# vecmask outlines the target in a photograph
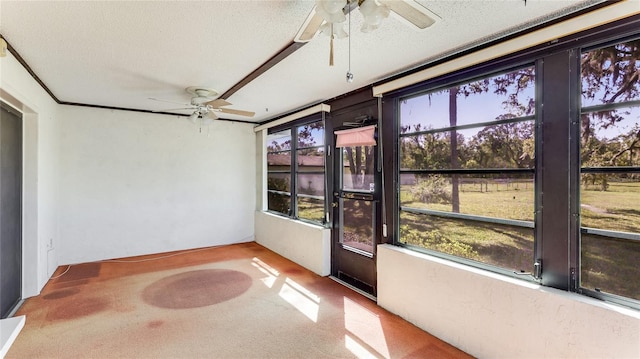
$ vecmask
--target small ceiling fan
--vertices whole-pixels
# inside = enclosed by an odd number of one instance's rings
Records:
[[[196,123],[198,119],[202,120],[203,124],[207,124],[218,118],[216,112],[224,113],[248,117],[253,117],[255,112],[234,109],[224,108],[233,104],[223,99],[217,98],[218,92],[213,89],[195,86],[185,88],[185,91],[194,97],[192,97],[190,103],[182,103],[155,98],[148,98],[157,101],[179,104],[187,107],[168,109],[153,112],[177,111],[182,110],[191,110],[195,111],[189,117],[192,122]]]
[[[414,0],[316,0],[316,4],[295,36],[294,42],[307,42],[314,38],[319,31],[338,38],[345,37],[346,33],[341,26],[335,26],[346,21],[346,15],[356,8],[362,13],[364,21],[361,30],[368,33],[379,27],[383,19],[393,12],[419,29],[424,29],[434,24],[438,16]]]

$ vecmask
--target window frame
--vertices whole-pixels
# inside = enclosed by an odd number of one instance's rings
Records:
[[[291,144],[289,150],[291,154],[290,171],[270,171],[268,163],[268,154],[283,151],[275,151],[271,152],[267,150],[268,143],[263,144],[267,159],[266,174],[268,180],[270,173],[289,173],[290,190],[287,194],[289,195],[290,203],[289,213],[285,213],[269,209],[269,204],[268,193],[276,193],[280,194],[279,191],[269,190],[268,185],[264,188],[267,195],[267,202],[265,208],[266,212],[304,222],[325,227],[328,227],[327,215],[328,211],[327,196],[327,147],[326,124],[326,112],[322,111],[288,123],[272,127],[267,130],[267,138],[271,134],[289,130],[291,135]],[[317,221],[310,219],[299,217],[298,204],[299,191],[298,188],[298,174],[320,174],[320,171],[299,171],[298,158],[298,151],[312,148],[322,148],[324,152],[323,161],[323,215],[322,221]],[[301,127],[318,122],[321,122],[323,126],[323,143],[313,146],[298,147],[298,131]],[[306,197],[306,194],[301,197]]]
[[[540,281],[533,275],[534,263],[538,261],[540,245],[536,239],[536,216],[538,212],[539,200],[537,196],[539,183],[537,179],[539,137],[540,127],[538,123],[539,119],[540,107],[538,99],[539,95],[539,85],[538,66],[535,62],[527,61],[507,65],[488,71],[482,71],[474,72],[463,77],[459,76],[452,76],[450,80],[446,79],[436,82],[431,86],[426,84],[416,92],[403,91],[395,97],[396,104],[403,100],[439,91],[489,78],[527,67],[533,67],[536,74],[534,82],[535,114],[506,119],[485,121],[406,133],[400,133],[401,117],[399,105],[395,111],[394,122],[396,134],[395,152],[394,181],[397,185],[395,200],[396,205],[394,209],[395,219],[395,228],[393,244],[427,254],[465,264],[470,266],[537,283]],[[496,218],[470,214],[448,212],[439,214],[434,210],[423,210],[403,207],[400,203],[400,174],[456,174],[460,175],[471,174],[502,174],[533,174],[534,186],[534,217],[532,221],[512,220],[504,218]],[[535,163],[533,168],[505,168],[411,169],[401,169],[401,152],[400,143],[402,138],[434,133],[445,133],[454,130],[459,130],[514,123],[521,123],[533,120],[534,126],[534,139]],[[443,252],[400,242],[400,215],[402,211],[413,213],[429,214],[444,218],[465,219],[477,222],[511,226],[521,228],[532,228],[534,240],[533,247],[533,261],[531,265],[531,275],[525,275],[514,268],[507,268],[457,256]]]
[[[578,212],[577,217],[581,219],[580,206],[582,204],[581,175],[588,173],[598,174],[617,173],[640,173],[640,166],[613,166],[583,167],[581,161],[581,137],[580,115],[607,110],[622,109],[632,107],[640,108],[640,99],[603,104],[591,105],[582,107],[580,90],[578,94],[576,121],[577,125],[573,127],[572,136],[577,139],[574,145],[577,157],[575,169],[577,181],[576,207]],[[587,234],[605,237],[612,241],[625,241],[638,242],[640,246],[640,233],[624,232],[607,229],[601,229],[589,227],[584,227],[579,220],[577,226],[578,235],[576,239],[577,257],[576,261],[578,264],[575,275],[575,282],[572,289],[576,292],[595,298],[635,308],[640,310],[640,300],[588,288],[582,286],[582,255],[581,238],[583,234]],[[640,30],[635,35],[612,37],[582,45],[576,49],[578,60],[583,53],[629,41],[640,40]],[[578,85],[580,89],[582,85],[582,78],[578,75]],[[579,62],[576,66],[576,73],[581,74]]]
[[[536,210],[534,215],[535,229],[535,249],[542,267],[542,278],[537,282],[541,285],[588,296],[640,310],[640,301],[611,294],[592,291],[580,287],[580,208],[579,196],[580,188],[579,137],[580,95],[580,55],[582,49],[599,47],[640,37],[640,16],[636,15],[615,22],[561,38],[549,43],[539,44],[512,54],[481,63],[400,89],[385,93],[382,99],[382,112],[385,147],[393,150],[386,154],[384,175],[387,179],[384,190],[394,196],[385,204],[385,211],[389,214],[387,243],[399,246],[400,183],[399,132],[400,98],[421,92],[431,91],[449,84],[459,83],[491,73],[499,73],[506,69],[533,62],[536,66],[536,99],[536,115],[540,117],[536,124],[536,188],[535,192]],[[456,262],[507,275],[513,275],[495,267],[479,265],[463,258],[441,254],[437,256]],[[554,153],[548,141],[553,139],[557,144],[553,147],[566,155],[559,161],[550,160]],[[554,91],[543,91],[552,87],[563,81],[562,89]],[[540,209],[543,202],[542,189],[544,184],[544,212]],[[547,208],[556,206],[560,209],[555,213]],[[552,173],[557,168],[562,168],[562,174]],[[429,64],[438,65],[447,59]],[[555,79],[553,75],[560,75],[561,79]],[[532,280],[519,275],[519,279]],[[544,141],[545,148],[540,147]]]

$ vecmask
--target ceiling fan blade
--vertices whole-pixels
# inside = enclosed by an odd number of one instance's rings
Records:
[[[205,103],[204,105],[206,106],[210,106],[214,108],[218,108],[231,105],[231,103],[223,99],[216,99]]]
[[[239,110],[222,108],[216,110],[225,113],[243,116],[249,117],[253,117],[255,114],[255,112]]]
[[[202,116],[201,119],[201,125],[208,125],[213,123],[213,121],[218,119],[218,116],[212,111],[211,111]]]
[[[193,110],[196,108],[192,107],[187,107],[185,108],[176,108],[170,109],[154,110],[151,112],[163,112],[170,111],[187,110]]]
[[[178,102],[167,100],[150,97],[148,99],[161,102],[164,102],[176,104],[188,106],[191,105],[188,103]]]
[[[413,0],[380,0],[381,3],[389,7],[390,10],[394,12],[420,29],[424,29],[436,23],[434,17],[438,17],[437,16],[420,4]]]
[[[324,21],[323,17],[319,15],[316,11],[316,7],[314,6],[300,29],[296,35],[294,39],[295,42],[307,42],[311,40],[316,34]]]

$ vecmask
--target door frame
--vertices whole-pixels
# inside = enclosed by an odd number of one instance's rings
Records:
[[[382,242],[381,218],[382,210],[381,200],[382,173],[377,165],[379,158],[378,143],[375,148],[374,155],[374,176],[375,190],[371,194],[374,207],[373,246],[372,254],[344,247],[340,241],[340,235],[342,228],[339,200],[342,193],[339,181],[342,174],[342,169],[339,165],[342,158],[342,148],[336,148],[334,131],[349,128],[355,128],[345,126],[344,122],[362,121],[361,126],[377,124],[378,110],[378,99],[367,99],[369,100],[333,111],[327,118],[325,125],[327,142],[329,146],[331,163],[327,165],[328,184],[327,193],[332,222],[331,247],[331,277],[373,298],[377,295],[376,245]],[[351,199],[359,199],[364,198],[355,192]],[[351,191],[344,191],[351,194]]]
[[[0,99],[0,106],[2,110],[7,112],[17,120],[16,129],[19,133],[16,139],[17,174],[16,183],[18,187],[17,196],[17,230],[17,243],[12,243],[16,245],[16,261],[18,265],[17,272],[17,289],[17,298],[11,298],[12,302],[5,314],[0,311],[0,318],[6,318],[10,317],[19,309],[24,297],[24,280],[23,276],[24,268],[24,255],[23,216],[24,204],[23,205],[24,182],[24,113],[16,109],[7,102]],[[3,267],[2,260],[0,258],[0,267]],[[0,241],[5,241],[1,237]],[[3,301],[8,298],[2,298]],[[2,303],[3,306],[7,303]]]

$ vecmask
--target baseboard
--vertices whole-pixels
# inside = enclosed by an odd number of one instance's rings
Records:
[[[377,302],[377,298],[371,294],[368,293],[334,276],[329,276],[329,278],[345,286],[362,295],[366,297],[375,302]]]

